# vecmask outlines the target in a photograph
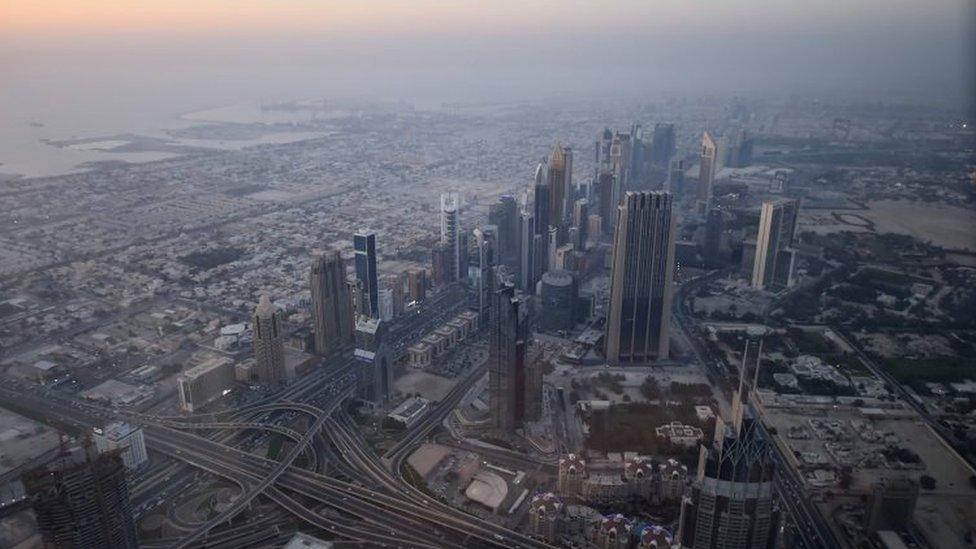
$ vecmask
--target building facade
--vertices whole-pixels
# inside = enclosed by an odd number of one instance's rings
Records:
[[[618,210],[611,269],[610,300],[606,325],[605,346],[607,360],[615,364],[638,363],[667,359],[669,352],[669,346],[675,230],[672,218],[672,196],[665,192],[628,192]]]
[[[91,446],[69,450],[50,465],[24,473],[22,480],[26,493],[33,507],[43,547],[83,549],[125,549],[138,547],[135,525],[130,504],[125,465],[121,456],[116,452],[98,454]]]
[[[355,267],[356,278],[359,289],[357,309],[358,314],[372,318],[379,318],[379,293],[376,252],[376,238],[375,233],[367,232],[358,232],[354,235]]]
[[[320,355],[326,355],[338,351],[351,343],[354,325],[351,300],[346,282],[346,270],[344,262],[339,252],[335,251],[327,254],[320,254],[314,257],[310,275],[315,352]]]
[[[252,317],[253,333],[253,338],[252,342],[255,356],[255,365],[253,374],[257,381],[267,384],[277,384],[286,378],[284,345],[285,338],[282,330],[281,313],[277,306],[273,305],[267,295],[262,295]]]
[[[761,209],[759,228],[756,240],[751,278],[751,285],[758,289],[772,288],[777,289],[791,286],[795,260],[795,251],[792,247],[794,241],[798,216],[798,201],[791,199],[779,199],[764,202]]]
[[[521,426],[526,421],[538,420],[532,413],[538,411],[538,407],[532,406],[527,401],[541,401],[541,382],[534,377],[541,377],[538,365],[529,363],[529,335],[527,304],[516,297],[514,285],[505,283],[493,292],[489,329],[489,390],[491,421],[493,427],[507,433]]]
[[[113,422],[102,428],[93,429],[93,440],[97,450],[101,453],[117,451],[128,471],[135,470],[148,460],[144,437],[142,429],[136,426],[121,422]]]

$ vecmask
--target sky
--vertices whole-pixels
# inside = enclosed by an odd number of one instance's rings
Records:
[[[0,0],[0,112],[45,113],[67,110],[103,115],[163,110],[181,112],[235,101],[316,97],[366,97],[419,102],[631,97],[662,92],[724,95],[742,93],[834,95],[958,107],[968,107],[974,95],[976,4],[973,0],[691,0],[518,1],[406,0]]]

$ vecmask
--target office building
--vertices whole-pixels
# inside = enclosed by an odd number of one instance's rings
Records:
[[[491,296],[495,281],[495,252],[497,240],[497,232],[494,226],[488,225],[474,230],[477,259],[477,271],[474,283],[477,297],[477,305],[479,316],[479,322],[485,322],[489,321],[492,298]]]
[[[188,413],[198,411],[210,402],[222,395],[224,391],[231,387],[235,379],[235,368],[232,361],[224,357],[214,357],[206,360],[180,374],[177,378],[177,385],[180,401],[181,410]],[[253,376],[254,367],[250,371]],[[248,381],[255,381],[255,379],[248,379]]]
[[[540,297],[541,303],[541,314],[539,318],[539,328],[544,331],[572,330],[575,324],[578,289],[576,279],[573,274],[566,270],[552,270],[542,276]]]
[[[719,209],[712,209],[707,213],[702,246],[702,256],[707,267],[711,268],[715,268],[722,265],[724,259],[723,246],[723,239],[725,227],[725,215],[723,211]]]
[[[550,220],[550,192],[547,161],[543,160],[538,166],[535,174],[534,197],[534,211],[535,233],[541,237],[536,254],[536,268],[534,274],[536,280],[548,269]]]
[[[595,214],[590,214],[588,217],[588,222],[587,237],[594,242],[598,240],[603,231],[603,220],[601,215]]]
[[[374,233],[368,232],[357,232],[354,236],[355,262],[356,277],[359,289],[359,299],[357,312],[361,315],[375,318],[379,318],[379,306],[377,265],[376,252],[376,238]]]
[[[420,268],[412,268],[407,271],[407,280],[409,300],[415,302],[421,302],[426,298],[427,278],[425,270]]]
[[[361,365],[358,382],[359,394],[360,399],[369,404],[376,406],[380,406],[386,403],[392,394],[394,377],[393,372],[393,362],[386,341],[386,324],[377,318],[361,317],[357,321],[355,334],[356,342],[354,357]]]
[[[681,549],[772,549],[776,547],[780,513],[774,504],[774,464],[768,444],[757,420],[745,416],[740,391],[733,404],[733,421],[730,426],[719,420],[714,443],[700,448],[698,472],[690,492],[682,502],[678,538]]]
[[[669,351],[669,344],[675,235],[675,227],[672,221],[672,196],[665,192],[628,192],[618,210],[611,269],[610,298],[606,327],[605,348],[607,360],[613,364],[636,363],[667,359]]]
[[[756,241],[751,281],[753,287],[759,289],[772,288],[777,289],[791,286],[795,259],[795,251],[792,247],[796,230],[798,214],[798,201],[790,199],[779,199],[762,203],[759,227]]]
[[[535,218],[532,212],[524,210],[519,213],[519,265],[517,277],[519,288],[524,294],[530,294],[534,292],[536,280],[535,274],[536,270],[535,250],[536,244]]]
[[[673,124],[659,123],[655,125],[652,137],[652,144],[651,163],[656,167],[668,169],[671,159],[675,153],[676,145],[675,129]]]
[[[526,421],[538,420],[531,412],[539,412],[538,407],[531,406],[528,401],[541,401],[541,371],[535,360],[530,364],[528,349],[529,343],[528,308],[526,303],[516,297],[514,284],[503,283],[493,292],[489,330],[489,394],[492,427],[507,433],[521,426]],[[539,394],[534,394],[533,390],[538,390]]]
[[[684,184],[684,178],[685,168],[683,159],[677,159],[671,161],[667,180],[665,185],[666,189],[672,192],[677,192],[681,190]]]
[[[697,200],[702,211],[706,210],[710,206],[713,196],[713,187],[716,174],[718,158],[718,145],[708,132],[704,132],[702,139],[700,157],[700,164],[698,185],[697,192]]]
[[[113,422],[102,428],[93,429],[92,438],[99,453],[117,452],[122,459],[127,471],[133,471],[148,461],[148,459],[143,432],[141,428],[127,423],[119,422]]]
[[[384,288],[379,291],[378,298],[378,307],[379,313],[378,318],[385,322],[391,322],[394,318],[394,297],[393,290],[389,288]]]
[[[610,171],[612,166],[611,157],[611,149],[613,138],[613,131],[609,128],[604,128],[598,135],[595,144],[595,160],[596,170],[595,177],[599,178],[599,174],[603,171]]]
[[[599,214],[603,222],[603,230],[605,234],[611,234],[612,228],[612,221],[615,216],[616,208],[618,205],[615,201],[615,178],[612,172],[608,171],[601,171],[598,176],[596,193],[599,203]]]
[[[589,202],[586,198],[576,199],[574,203],[572,220],[572,224],[577,230],[575,239],[568,241],[580,250],[585,250],[588,239]]]
[[[270,385],[284,381],[286,375],[284,349],[284,335],[282,331],[281,314],[278,308],[272,304],[267,295],[262,295],[252,317],[253,335],[253,345],[255,356],[255,365],[253,373],[257,381]]]
[[[443,263],[443,280],[445,284],[457,281],[465,276],[462,266],[462,255],[467,254],[462,245],[460,235],[461,231],[460,220],[460,202],[458,193],[443,193],[440,198],[441,205],[440,209],[441,219],[440,244],[444,254]]]
[[[32,505],[42,546],[47,548],[98,549],[125,549],[138,547],[135,525],[131,509],[124,462],[117,452],[98,454],[92,446],[68,450],[49,465],[29,471],[21,477],[28,500]]]
[[[490,205],[488,223],[497,227],[496,262],[505,264],[514,265],[517,259],[518,245],[518,220],[519,214],[517,201],[513,195],[502,195],[495,204]]]
[[[549,159],[547,173],[549,208],[548,220],[550,227],[557,227],[561,236],[565,236],[570,210],[570,205],[573,191],[572,180],[572,150],[557,143],[554,147]]]
[[[328,253],[319,254],[314,257],[310,275],[312,314],[314,326],[314,345],[316,353],[323,356],[338,351],[352,342],[354,324],[353,319],[352,303],[346,281],[346,270],[344,262],[338,250]]]

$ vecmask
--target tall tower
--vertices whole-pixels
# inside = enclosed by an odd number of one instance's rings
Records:
[[[702,253],[706,265],[710,268],[714,268],[721,265],[722,261],[722,240],[725,228],[725,215],[722,209],[711,209],[707,214],[702,249]]]
[[[775,467],[768,444],[756,419],[741,417],[744,409],[740,403],[731,426],[719,420],[714,443],[700,448],[698,472],[690,493],[682,502],[678,538],[682,549],[774,549],[777,545],[779,512],[774,503],[774,477]]]
[[[343,348],[352,341],[354,325],[350,298],[346,281],[346,271],[344,262],[338,250],[333,252],[319,254],[314,257],[310,275],[313,320],[315,332],[314,336],[315,352],[323,356]]]
[[[517,261],[518,239],[518,204],[516,198],[511,195],[501,195],[497,202],[491,205],[489,209],[489,224],[497,226],[497,247],[496,262],[512,265]]]
[[[798,201],[791,199],[779,199],[764,202],[762,206],[751,279],[751,285],[755,288],[761,289],[769,287],[779,288],[791,286],[795,257],[795,251],[792,247],[795,236],[798,217]]]
[[[659,123],[655,125],[652,140],[652,156],[651,160],[653,165],[660,168],[667,168],[675,151],[675,129],[673,124]]]
[[[541,399],[541,394],[529,395],[527,389],[537,386],[529,379],[534,373],[535,367],[527,364],[527,349],[529,338],[527,307],[525,303],[515,297],[515,289],[512,284],[504,283],[492,293],[491,317],[489,324],[489,387],[491,419],[494,428],[509,432],[520,426],[527,419],[526,415],[527,399]]]
[[[550,225],[559,228],[560,238],[564,237],[570,210],[569,206],[572,194],[572,150],[557,143],[554,147],[549,159],[547,175],[549,194],[549,210],[548,221]]]
[[[359,307],[359,313],[372,318],[379,318],[378,280],[376,262],[376,240],[375,233],[369,232],[357,232],[354,236],[355,262],[356,276],[360,289],[359,296],[360,300]]]
[[[255,371],[257,379],[263,383],[272,384],[285,380],[284,336],[281,325],[280,312],[271,302],[267,295],[262,295],[252,317],[253,333],[253,346],[255,354]]]
[[[586,249],[586,244],[589,237],[588,232],[589,202],[586,198],[581,198],[574,201],[573,210],[572,223],[578,230],[578,241],[573,243],[578,250],[583,251]]]
[[[666,359],[669,352],[669,329],[671,310],[675,228],[672,218],[672,197],[669,192],[627,192],[618,211],[614,242],[610,287],[610,299],[605,341],[607,360],[612,363],[636,363]]]
[[[440,195],[441,210],[440,244],[445,251],[446,259],[444,267],[444,281],[450,283],[458,280],[466,274],[461,272],[462,250],[460,239],[460,230],[459,195],[455,193],[444,193]]]
[[[519,264],[518,275],[519,289],[524,293],[529,294],[533,293],[536,281],[535,272],[535,219],[532,212],[527,210],[522,210],[519,215]]]
[[[703,135],[701,147],[699,179],[697,193],[697,201],[707,209],[712,199],[713,193],[713,187],[717,165],[717,154],[718,148],[717,144],[707,131]]]
[[[536,281],[548,268],[548,244],[550,221],[550,191],[548,171],[548,163],[544,160],[536,168],[534,191],[534,207],[535,233],[541,237],[536,256],[537,269],[534,273]]]
[[[91,445],[84,448],[74,448],[56,460],[52,466],[46,466],[26,472],[22,477],[26,493],[32,504],[44,547],[69,547],[81,549],[93,549],[107,547],[127,549],[138,547],[135,526],[131,510],[124,463],[117,450],[98,455]]]
[[[491,296],[493,289],[495,275],[494,271],[497,241],[497,229],[491,225],[478,228],[474,232],[478,265],[478,277],[476,283],[476,287],[478,299],[479,323],[485,323],[489,321],[489,311],[491,307]]]
[[[601,218],[602,226],[604,233],[611,234],[615,216],[615,212],[618,204],[614,202],[615,196],[615,178],[613,173],[608,170],[600,171],[597,181],[597,194],[599,202],[599,214]]]

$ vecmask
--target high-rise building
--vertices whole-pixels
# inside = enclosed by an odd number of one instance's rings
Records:
[[[284,381],[286,374],[285,366],[284,343],[285,338],[282,330],[280,310],[270,301],[267,295],[262,295],[252,317],[253,333],[253,345],[255,356],[254,374],[258,381],[268,384],[272,384]]]
[[[128,471],[134,470],[149,460],[148,459],[143,432],[141,428],[127,423],[119,422],[113,422],[102,428],[93,429],[93,440],[97,449],[100,453],[113,452],[117,451]]]
[[[517,260],[518,244],[518,204],[515,197],[511,195],[502,195],[497,202],[489,206],[489,224],[497,226],[497,239],[496,262],[514,265]]]
[[[564,514],[564,506],[559,496],[551,492],[538,493],[532,498],[529,511],[529,518],[530,536],[551,543],[557,543]]]
[[[611,152],[611,148],[613,140],[613,133],[610,128],[604,128],[598,135],[595,145],[595,156],[596,172],[595,177],[598,178],[600,173],[604,171],[610,171],[612,167]]]
[[[559,228],[552,225],[549,229],[548,241],[546,247],[548,254],[546,265],[546,271],[557,269],[557,261],[559,246]]]
[[[539,319],[539,329],[546,331],[571,330],[575,324],[576,312],[578,297],[578,289],[575,276],[567,270],[552,270],[543,275],[541,282],[540,300],[541,304],[541,315]]]
[[[575,242],[571,241],[579,250],[585,250],[588,239],[588,232],[589,200],[582,198],[574,201],[573,215],[572,220],[573,226],[577,228],[577,238]]]
[[[535,219],[533,213],[527,210],[522,210],[519,215],[519,256],[518,281],[519,289],[524,293],[529,294],[533,293],[536,281],[535,272]]]
[[[99,549],[105,548],[124,549],[138,547],[135,525],[130,504],[124,461],[117,452],[98,453],[90,445],[65,452],[50,465],[29,471],[22,476],[25,491],[33,507],[43,547],[50,548]]]
[[[603,219],[601,215],[595,214],[590,214],[588,217],[588,223],[587,236],[595,242],[596,242],[599,237],[602,233],[603,227]]]
[[[422,302],[426,297],[427,278],[425,270],[420,268],[412,268],[407,271],[407,277],[409,300],[416,302]]]
[[[225,357],[212,357],[181,373],[177,378],[177,385],[181,411],[190,412],[198,411],[208,403],[221,396],[225,390],[231,387],[235,379],[235,367],[232,361]]]
[[[670,161],[674,154],[676,141],[674,124],[656,123],[654,129],[652,139],[652,144],[651,163],[655,166],[661,168],[668,168]]]
[[[569,205],[571,200],[573,191],[572,180],[572,150],[557,143],[554,147],[548,162],[547,176],[549,195],[549,209],[548,222],[551,227],[557,227],[561,235],[565,235],[570,211]]]
[[[319,254],[314,257],[310,274],[310,280],[314,329],[314,344],[316,353],[323,356],[335,352],[352,342],[354,324],[351,300],[346,282],[346,268],[340,252],[335,252]]]
[[[612,224],[618,204],[614,202],[614,196],[615,178],[612,172],[608,171],[601,171],[598,177],[596,194],[599,201],[599,214],[603,222],[603,230],[605,234],[610,234],[612,230]]]
[[[736,168],[742,168],[750,165],[752,157],[753,142],[745,130],[740,128],[736,132],[729,147],[727,162],[728,166]]]
[[[713,268],[721,265],[723,260],[722,247],[722,242],[725,226],[725,213],[721,210],[716,208],[709,211],[706,218],[703,241],[702,250],[703,259],[708,267]]]
[[[359,314],[373,318],[378,318],[379,314],[377,262],[376,257],[376,240],[375,233],[369,232],[357,232],[354,236],[355,262],[356,278],[360,289],[358,310]]]
[[[381,405],[387,402],[392,394],[393,386],[393,362],[386,341],[386,324],[377,318],[361,317],[357,321],[355,334],[356,344],[354,356],[362,365],[359,376],[359,395],[361,399],[374,405]]]
[[[475,288],[478,296],[477,303],[479,315],[479,322],[488,322],[490,313],[494,280],[495,252],[497,240],[496,228],[490,224],[479,228],[474,231],[478,260],[478,273],[475,283]]]
[[[708,132],[704,132],[702,140],[700,158],[700,163],[699,178],[697,192],[697,199],[700,205],[704,205],[704,209],[708,208],[711,202],[713,195],[713,188],[717,167],[717,163],[718,145]]]
[[[689,495],[682,502],[678,539],[683,549],[771,549],[776,548],[780,514],[774,503],[774,466],[769,447],[757,420],[750,418],[742,418],[728,426],[719,420],[714,443],[700,448],[698,472]],[[742,413],[741,404],[737,410]]]
[[[637,363],[668,358],[672,291],[672,274],[674,257],[675,227],[672,218],[672,197],[668,192],[628,192],[618,210],[611,271],[610,296],[605,340],[607,360],[612,363]]]
[[[795,251],[792,247],[795,236],[798,216],[798,201],[791,199],[779,199],[764,202],[761,209],[759,228],[756,240],[755,252],[751,280],[751,285],[756,289],[773,288],[781,288],[791,286],[795,259]]]
[[[685,168],[683,159],[675,159],[670,162],[669,172],[665,186],[666,189],[672,192],[677,192],[683,189]]]
[[[531,409],[539,410],[529,404],[528,400],[541,400],[541,394],[530,394],[530,390],[541,390],[541,383],[533,378],[542,374],[534,360],[531,365],[528,354],[529,334],[527,304],[516,297],[514,284],[502,283],[493,293],[489,329],[489,357],[488,361],[490,406],[492,427],[508,433],[521,426],[525,421],[539,419],[530,415]]]
[[[462,255],[467,252],[462,248],[460,236],[461,231],[460,220],[460,202],[458,193],[443,193],[440,198],[441,206],[441,221],[440,244],[445,253],[444,270],[444,282],[449,283],[462,279],[465,275],[462,269]]]

